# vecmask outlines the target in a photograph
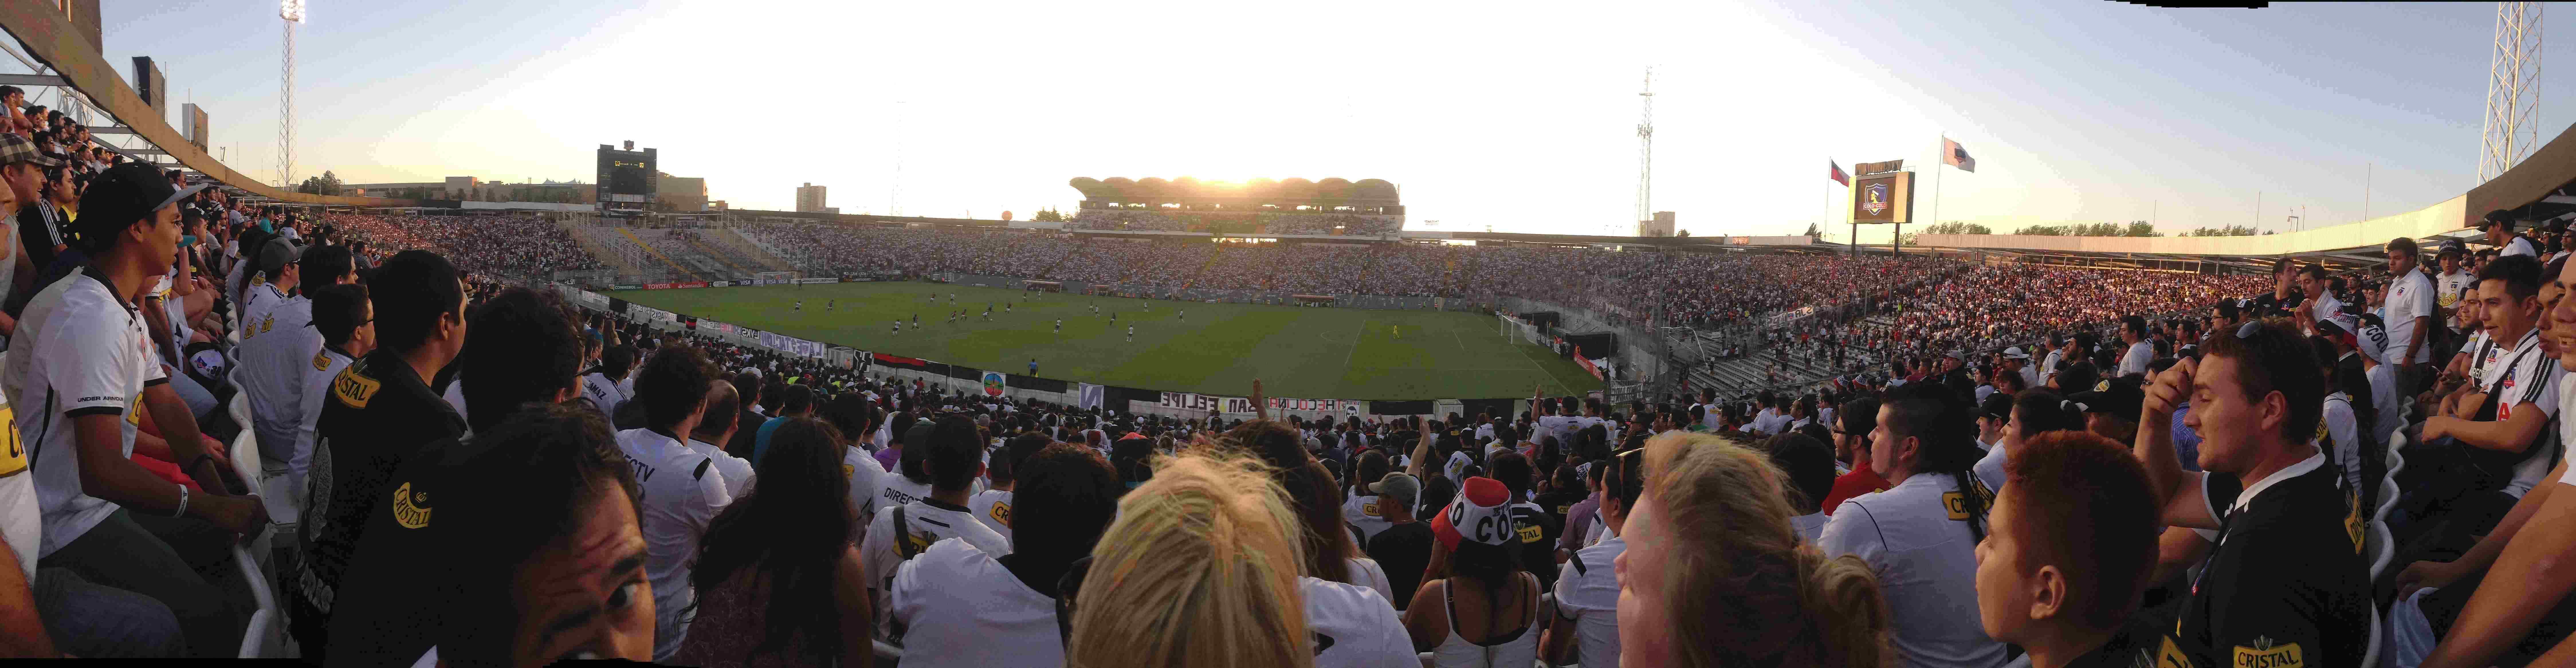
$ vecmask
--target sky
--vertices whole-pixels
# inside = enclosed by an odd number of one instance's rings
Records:
[[[2287,4],[2264,9],[2158,9],[2115,3],[1606,2],[1533,6],[1438,3],[930,3],[640,0],[615,3],[352,3],[312,0],[296,39],[296,178],[330,170],[347,182],[594,180],[593,150],[627,140],[658,149],[665,173],[706,178],[710,196],[736,208],[792,210],[796,185],[821,184],[844,213],[990,217],[1077,206],[1071,177],[1387,179],[1401,187],[1410,229],[1631,235],[1639,177],[1637,127],[1645,69],[1654,67],[1654,210],[1675,211],[1681,229],[1698,235],[1797,234],[1820,222],[1839,239],[1847,190],[1826,178],[1826,165],[1904,159],[1921,173],[1918,219],[1977,222],[2004,233],[2031,224],[2149,220],[2166,233],[2230,224],[2288,231],[2422,209],[2474,186],[2495,12],[2491,3]],[[224,162],[247,175],[275,178],[282,27],[270,2],[182,1],[104,5],[105,56],[120,67],[139,54],[159,62],[178,102],[203,105]],[[2568,126],[2567,67],[2544,68],[2535,116],[2543,143]],[[1979,162],[1975,173],[1932,167],[1939,137],[1957,139]],[[2543,62],[2573,63],[2564,39],[2546,43]]]

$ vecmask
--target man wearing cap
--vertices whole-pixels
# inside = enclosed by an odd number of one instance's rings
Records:
[[[2512,256],[2530,256],[2537,259],[2538,255],[2536,247],[2529,238],[2515,234],[2516,223],[2513,214],[2506,210],[2494,210],[2485,215],[2483,229],[2489,244],[2500,248],[2499,257]]]
[[[43,169],[61,166],[61,161],[44,154],[28,139],[14,135],[0,134],[0,180],[5,180],[13,200],[19,204],[15,219],[19,236],[18,247],[22,254],[18,263],[18,285],[30,288],[68,247],[62,225],[64,221],[41,204],[40,187],[44,182]]]
[[[1384,569],[1394,596],[1391,602],[1400,609],[1409,604],[1429,562],[1434,534],[1428,525],[1416,519],[1413,509],[1419,500],[1421,486],[1418,479],[1401,472],[1390,472],[1377,483],[1369,483],[1365,489],[1378,497],[1378,510],[1387,527],[1370,537],[1365,553]]]
[[[2030,354],[2019,346],[2005,348],[2003,355],[2003,370],[2020,376],[2025,388],[2042,386],[2040,369],[2032,364]]]
[[[277,279],[259,291],[306,289],[306,293],[287,298],[280,293],[262,302],[260,312],[245,319],[236,351],[240,363],[230,376],[251,404],[254,431],[263,457],[288,463],[291,480],[301,480],[310,467],[310,442],[300,438],[305,426],[317,420],[321,403],[315,385],[308,376],[331,366],[323,350],[326,336],[313,325],[314,303],[308,295],[313,287],[348,284],[354,281],[346,248],[316,246],[276,270]],[[304,284],[307,277],[315,279],[311,287]]]
[[[2429,383],[2433,353],[2430,341],[2438,314],[2436,289],[2429,277],[2419,270],[2418,248],[2414,239],[2399,236],[2385,246],[2391,279],[2381,305],[2391,357],[2402,385],[2409,395]]]
[[[2122,445],[2128,445],[2133,442],[2137,432],[2135,420],[2143,400],[2142,388],[2145,376],[2125,376],[2102,381],[2096,386],[2101,389],[2074,393],[2067,400],[2084,413],[2087,431],[2102,436]]]
[[[199,656],[229,656],[239,644],[242,618],[235,603],[199,574],[223,562],[236,535],[255,536],[269,524],[257,496],[229,494],[218,453],[206,451],[190,410],[169,386],[164,367],[151,356],[150,335],[134,307],[147,281],[169,270],[181,237],[176,202],[190,193],[171,190],[146,166],[110,169],[85,196],[78,240],[90,262],[37,293],[24,309],[0,382],[17,412],[18,432],[33,436],[30,458],[44,527],[38,567],[67,567],[89,580],[108,583],[160,600],[177,615],[192,651]],[[173,462],[180,462],[193,485],[171,484],[131,461],[142,411],[149,411]]]
[[[2474,275],[2465,269],[2466,245],[2457,239],[2444,239],[2438,248],[2437,257],[2442,272],[2433,279],[2436,292],[2436,303],[2443,321],[2455,335],[2461,331],[2460,326],[2453,319],[2454,310],[2460,305],[2463,294],[2474,282]]]

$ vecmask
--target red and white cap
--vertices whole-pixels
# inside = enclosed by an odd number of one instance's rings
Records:
[[[1513,518],[1508,507],[1510,493],[1500,481],[1484,477],[1467,478],[1455,500],[1431,522],[1435,536],[1445,546],[1454,549],[1464,540],[1495,546],[1508,545],[1516,535]]]

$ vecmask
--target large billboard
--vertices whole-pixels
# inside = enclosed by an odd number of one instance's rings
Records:
[[[658,159],[657,150],[652,148],[634,149],[632,142],[626,142],[623,149],[610,145],[600,145],[597,154],[597,201],[603,211],[619,209],[642,210],[656,199]]]
[[[1854,177],[1850,218],[1854,223],[1869,224],[1901,224],[1914,222],[1911,218],[1915,172],[1896,171]]]

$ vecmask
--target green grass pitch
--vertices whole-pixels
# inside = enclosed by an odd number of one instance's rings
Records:
[[[1268,397],[1321,399],[1525,398],[1538,385],[1554,396],[1598,390],[1602,384],[1572,362],[1541,348],[1502,337],[1492,316],[1472,313],[1288,307],[1099,297],[915,282],[880,282],[615,292],[614,296],[647,306],[851,348],[1021,374],[1035,357],[1041,377],[1159,390],[1246,397],[1252,379],[1262,379]],[[950,311],[968,310],[964,320],[947,323]],[[982,316],[987,303],[994,304],[991,322]],[[904,321],[900,335],[891,330],[896,319]]]

